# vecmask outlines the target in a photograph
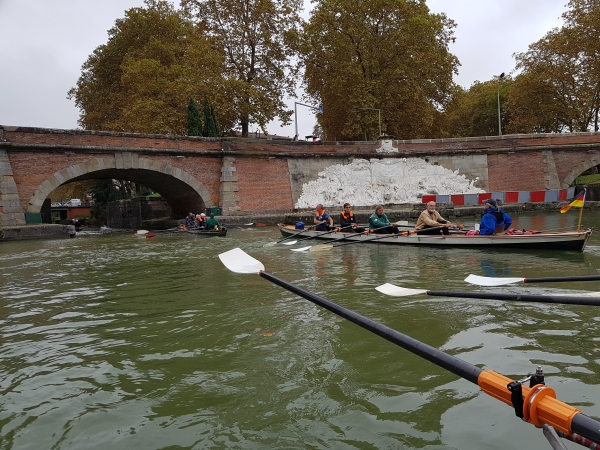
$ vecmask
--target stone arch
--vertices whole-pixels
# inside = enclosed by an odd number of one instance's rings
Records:
[[[568,188],[574,181],[578,176],[587,170],[595,166],[600,165],[600,157],[595,157],[581,162],[574,167],[572,169],[566,176],[561,184],[561,188]]]
[[[40,213],[44,201],[55,188],[68,182],[99,178],[111,178],[128,180],[140,183],[159,190],[171,207],[174,214],[185,216],[188,211],[199,211],[206,207],[214,206],[210,193],[204,185],[190,174],[165,162],[141,158],[137,154],[125,153],[115,155],[115,158],[96,158],[70,166],[52,175],[39,185],[31,197],[27,209],[27,213]]]

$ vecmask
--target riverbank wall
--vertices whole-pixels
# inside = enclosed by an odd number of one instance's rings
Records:
[[[76,233],[75,226],[71,225],[45,224],[29,224],[31,225],[11,226],[0,228],[0,242],[7,241],[31,240],[44,239],[63,239],[75,237]]]

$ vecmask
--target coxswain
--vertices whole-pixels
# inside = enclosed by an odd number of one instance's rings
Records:
[[[503,211],[498,208],[496,200],[490,198],[483,201],[484,213],[481,220],[479,234],[482,235],[492,235],[504,233],[512,224],[512,218]]]

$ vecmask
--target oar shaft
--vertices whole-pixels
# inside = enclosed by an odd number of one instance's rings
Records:
[[[334,313],[391,342],[477,385],[477,379],[482,370],[478,367],[448,354],[399,332],[382,324],[367,318],[349,309],[343,307],[313,293],[278,278],[261,270],[259,275],[275,284],[312,302]]]
[[[306,237],[298,240],[298,242],[302,242],[303,241],[312,239],[329,234],[333,233],[339,230],[339,231],[344,230],[348,228],[351,228],[351,226],[346,226],[348,227],[339,228],[335,228],[335,229],[320,233],[313,236]]]
[[[506,385],[513,380],[489,370],[485,370],[448,354],[350,310],[263,271],[259,271],[259,275],[271,282],[314,303],[407,350],[479,386],[484,392],[505,403],[511,405],[511,394]],[[540,399],[536,407],[538,426],[549,424],[567,433],[576,433],[595,442],[600,442],[600,422],[584,415],[577,409],[554,398],[549,394]],[[523,386],[523,393],[533,390]],[[534,404],[533,398],[525,406],[531,409],[530,402]],[[536,424],[532,417],[530,421]]]
[[[595,281],[600,280],[600,275],[590,275],[588,276],[578,276],[556,277],[534,278],[525,278],[524,281],[526,283],[551,282],[558,282],[581,281]]]
[[[434,296],[441,296],[465,298],[487,299],[509,301],[532,302],[544,303],[567,304],[591,306],[600,306],[600,297],[581,297],[571,296],[549,295],[537,295],[493,293],[477,292],[433,291],[427,291],[427,295]]]

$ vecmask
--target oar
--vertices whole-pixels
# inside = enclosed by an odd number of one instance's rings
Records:
[[[312,239],[329,234],[350,228],[352,227],[350,226],[345,226],[347,227],[339,228],[335,228],[329,231],[324,232],[317,234],[313,236],[306,237],[294,242],[294,243]]]
[[[334,247],[332,244],[339,241],[344,240],[349,240],[355,237],[362,236],[363,233],[356,233],[349,236],[345,235],[341,237],[336,239],[330,240],[328,244],[321,244],[314,246],[309,246],[296,249],[292,249],[292,251],[299,252],[308,250],[313,252],[318,251],[328,250]],[[387,226],[381,227],[371,230],[365,231],[365,234],[371,233],[378,230],[389,227]],[[389,237],[394,235],[385,235],[385,237]],[[362,242],[361,240],[356,242]]]
[[[350,242],[346,242],[339,244],[334,245],[328,244],[323,244],[311,247],[307,247],[311,253],[312,252],[327,251],[333,248],[352,244],[369,242],[376,241],[381,239],[394,237],[399,236],[407,236],[420,234],[424,230],[411,230],[407,231],[401,232],[397,235],[393,235],[387,234],[360,240],[354,240]],[[437,227],[435,228],[428,228],[427,230],[441,229],[443,227]],[[333,242],[338,240],[334,240]]]
[[[276,242],[271,242],[263,245],[263,247],[271,247],[283,242],[287,240],[298,236],[308,231],[312,228],[314,228],[314,225],[309,227],[304,230],[289,236]],[[285,244],[283,245],[292,245],[296,243],[298,241],[293,241],[293,242]]]
[[[593,306],[600,306],[600,297],[587,296],[587,294],[566,296],[562,295],[536,295],[477,292],[436,291],[421,289],[414,289],[404,288],[387,283],[376,287],[376,290],[390,296],[407,296],[423,294],[435,296],[470,298],[509,301],[547,303],[580,305]],[[597,293],[592,294],[597,296]]]
[[[226,268],[235,273],[246,274],[254,273],[267,280],[351,322],[479,386],[484,392],[512,407],[512,393],[507,387],[513,380],[490,370],[485,370],[428,345],[413,338],[308,291],[274,276],[264,271],[264,265],[238,248],[218,255]],[[553,389],[543,387],[541,392],[539,385],[532,388],[522,385],[521,394],[515,396],[520,400],[525,400],[522,413],[529,422],[539,427],[548,424],[568,434],[576,433],[595,442],[600,442],[600,422],[583,414],[577,409],[556,399]]]
[[[478,276],[471,274],[464,281],[473,284],[483,286],[498,286],[520,282],[529,283],[558,282],[585,281],[596,281],[600,280],[600,275],[578,276],[555,277],[537,278],[499,278]]]

